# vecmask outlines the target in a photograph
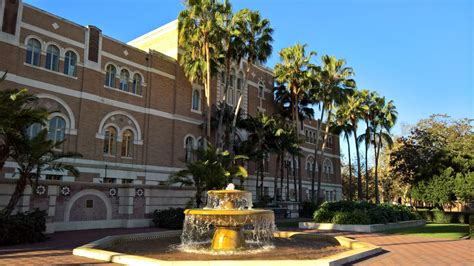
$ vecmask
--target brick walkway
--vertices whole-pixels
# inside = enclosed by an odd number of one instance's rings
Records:
[[[351,238],[381,246],[385,251],[384,253],[355,263],[355,265],[469,265],[474,265],[474,240],[457,240],[412,236],[373,234],[359,234],[333,233],[338,235],[342,234]],[[72,255],[72,249],[87,243],[109,235],[116,235],[159,231],[155,228],[139,228],[135,229],[113,229],[61,232],[50,235],[50,239],[44,242],[26,245],[21,245],[5,247],[0,247],[0,265],[113,265],[111,264]]]
[[[61,232],[49,235],[50,239],[46,241],[32,244],[20,245],[4,247],[0,247],[0,265],[88,265],[114,265],[110,263],[105,263],[95,260],[72,255],[72,249],[106,236],[113,235],[140,233],[159,231],[157,228],[135,228],[131,229],[112,229],[92,230]]]

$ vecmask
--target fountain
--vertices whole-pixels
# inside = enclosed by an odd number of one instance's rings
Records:
[[[189,209],[185,210],[185,219],[181,239],[184,251],[196,243],[202,243],[212,239],[210,247],[212,251],[216,252],[235,251],[246,250],[248,247],[248,243],[259,247],[270,244],[273,234],[275,228],[273,211],[269,210],[252,209],[252,196],[250,192],[235,189],[233,184],[229,184],[225,190],[214,190],[208,191],[208,198],[206,207],[202,209]]]

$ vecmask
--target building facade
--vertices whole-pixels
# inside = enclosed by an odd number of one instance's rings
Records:
[[[37,191],[26,190],[17,209],[24,211],[35,208],[48,210],[48,231],[99,228],[145,226],[150,222],[150,214],[156,209],[183,206],[193,199],[193,188],[166,187],[165,182],[170,174],[183,168],[192,153],[202,142],[205,133],[202,126],[205,121],[205,103],[203,87],[188,82],[177,60],[179,55],[176,20],[126,44],[107,36],[96,26],[82,26],[17,0],[1,0],[0,5],[0,72],[9,71],[6,80],[0,84],[0,89],[13,88],[25,88],[40,99],[37,103],[51,112],[47,126],[49,139],[65,140],[60,150],[81,153],[83,158],[69,160],[81,173],[78,178],[64,172],[43,172]],[[272,113],[276,110],[273,98],[273,71],[263,66],[254,66],[246,78],[243,63],[232,67],[233,84],[228,92],[227,99],[232,106],[242,94],[242,112],[253,116],[260,112]],[[342,192],[340,169],[339,138],[331,135],[323,166],[323,191],[327,200],[340,200]],[[315,120],[304,124],[302,132],[304,140],[303,151],[306,155],[301,161],[304,180],[304,198],[309,198],[310,170],[314,146],[316,125]],[[14,187],[17,165],[9,160],[0,174],[0,208],[6,205]],[[270,156],[264,186],[266,195],[273,196],[273,182],[276,160]],[[219,76],[212,81],[211,101],[214,105],[222,98],[223,84]],[[246,188],[254,192],[255,176],[249,163],[250,177],[245,183]],[[40,125],[32,125],[27,132],[32,136],[40,130]],[[239,132],[239,137],[245,140],[245,132]],[[248,87],[243,88],[244,78]]]

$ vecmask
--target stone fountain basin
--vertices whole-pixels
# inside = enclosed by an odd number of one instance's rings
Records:
[[[172,237],[177,237],[181,235],[181,231],[165,231],[161,232],[112,236],[106,237],[77,248],[72,251],[74,255],[81,256],[103,261],[132,265],[139,265],[184,266],[195,265],[218,266],[238,265],[247,266],[260,265],[258,266],[299,265],[341,265],[353,262],[382,252],[381,247],[340,236],[334,236],[314,234],[311,233],[282,231],[273,233],[275,238],[289,238],[296,236],[307,238],[316,241],[331,241],[350,250],[333,255],[317,259],[306,259],[300,260],[296,259],[282,260],[247,260],[244,258],[237,260],[165,260],[104,250],[115,244],[119,243],[125,245],[130,241],[138,241],[154,239],[164,239]]]
[[[227,227],[234,226],[241,226],[251,224],[258,220],[265,221],[269,221],[273,220],[274,216],[273,211],[269,210],[254,209],[244,210],[218,209],[188,209],[184,211],[186,216],[191,216],[195,219],[199,221],[206,222],[212,224],[216,226],[223,226]]]

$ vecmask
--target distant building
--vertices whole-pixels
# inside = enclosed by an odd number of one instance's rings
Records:
[[[183,206],[193,199],[193,189],[164,186],[169,174],[183,168],[185,160],[192,160],[192,150],[197,148],[205,134],[202,125],[205,121],[204,92],[200,85],[191,85],[178,64],[177,21],[172,22],[126,44],[105,35],[95,26],[82,26],[16,0],[0,1],[0,71],[8,70],[7,80],[0,84],[0,88],[25,88],[39,97],[39,104],[52,112],[48,122],[49,137],[54,140],[66,140],[60,149],[81,153],[84,158],[70,160],[82,172],[78,178],[63,172],[43,172],[38,191],[26,190],[17,208],[24,211],[35,208],[48,210],[48,232],[56,231],[97,228],[148,226],[150,214],[156,209]],[[232,67],[233,83],[226,98],[234,106],[239,96],[243,95],[242,112],[254,116],[259,111],[271,114],[275,111],[272,90],[274,82],[271,69],[263,66],[254,66],[246,78],[244,64]],[[328,201],[340,200],[342,192],[340,169],[339,138],[331,135],[325,155],[323,182],[323,192]],[[302,147],[306,157],[301,159],[304,182],[304,197],[309,198],[310,170],[315,139],[316,122],[312,121],[301,127],[306,141]],[[6,205],[14,188],[16,164],[9,160],[0,174],[0,208]],[[272,156],[266,163],[264,193],[274,197],[273,182],[276,159]],[[218,76],[212,83],[212,104],[222,98],[223,84]],[[248,190],[255,192],[255,177],[251,176],[244,184]],[[40,128],[37,124],[27,130],[33,136]],[[290,198],[294,197],[293,183],[290,179]],[[246,132],[237,132],[240,139],[246,139]],[[249,162],[250,175],[254,174],[254,164]],[[249,79],[247,88],[243,87],[243,78]],[[284,188],[282,196],[286,198]]]

